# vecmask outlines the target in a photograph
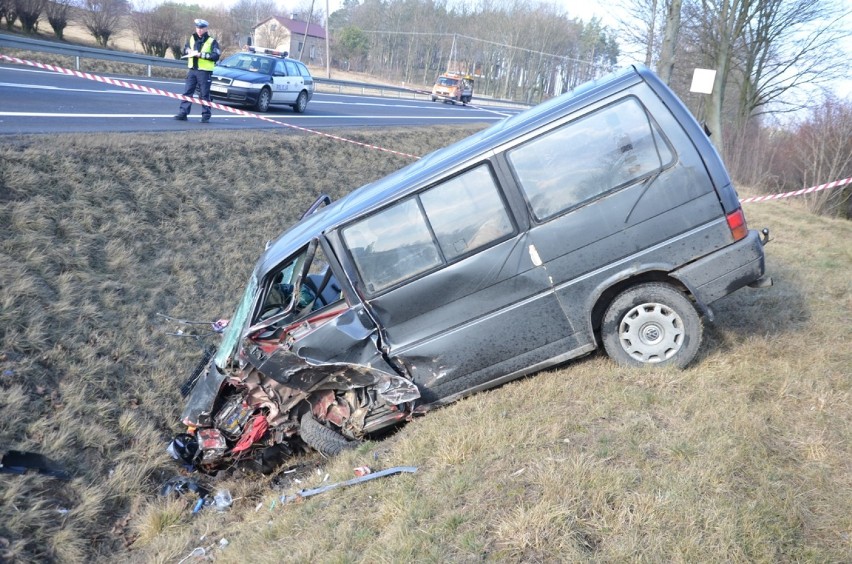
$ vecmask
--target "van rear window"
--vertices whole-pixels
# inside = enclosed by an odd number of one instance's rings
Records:
[[[611,190],[627,185],[657,172],[672,162],[675,154],[645,109],[635,98],[629,97],[546,133],[510,151],[508,159],[537,219],[542,220],[579,205]]]
[[[369,293],[374,294],[444,264],[451,262],[505,238],[514,232],[514,226],[488,166],[480,165],[343,229],[343,238]]]

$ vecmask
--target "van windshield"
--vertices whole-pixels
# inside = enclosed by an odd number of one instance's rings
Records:
[[[451,78],[445,77],[440,77],[438,80],[438,84],[442,86],[452,87],[457,86],[459,82],[458,79]]]
[[[254,300],[258,287],[258,282],[256,277],[252,275],[248,283],[245,291],[229,323],[224,332],[214,360],[216,365],[221,369],[225,369],[232,356],[241,337],[242,330],[251,311]]]

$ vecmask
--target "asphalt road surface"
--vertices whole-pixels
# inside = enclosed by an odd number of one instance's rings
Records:
[[[180,101],[164,96],[140,92],[91,80],[13,64],[1,64],[0,69],[0,135],[45,133],[182,131],[192,127],[219,129],[262,128],[280,128],[284,126],[254,118],[234,114],[214,108],[210,124],[200,124],[200,106],[194,105],[187,123],[171,119],[178,109]],[[273,107],[262,116],[283,123],[308,129],[419,126],[438,124],[493,123],[518,112],[517,108],[475,107],[454,105],[422,100],[316,93],[303,114],[297,114],[288,106]],[[183,93],[182,80],[111,76],[109,77],[175,93]]]

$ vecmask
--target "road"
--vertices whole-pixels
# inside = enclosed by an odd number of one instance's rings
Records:
[[[278,128],[282,125],[215,109],[210,124],[200,125],[200,106],[194,106],[188,123],[172,120],[180,101],[165,96],[140,92],[91,80],[13,64],[0,65],[0,134],[66,133],[77,132],[131,132],[182,131],[194,126],[215,129]],[[410,126],[495,122],[519,111],[515,108],[478,108],[407,99],[316,93],[303,114],[295,114],[289,106],[274,107],[262,116],[281,122],[308,129]],[[182,93],[184,83],[178,80],[137,77],[117,77],[110,77],[169,92]]]

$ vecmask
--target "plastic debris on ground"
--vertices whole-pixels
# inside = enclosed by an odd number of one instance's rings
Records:
[[[338,482],[307,490],[302,490],[291,496],[283,495],[280,499],[283,503],[287,503],[295,501],[341,487],[345,487],[361,483],[383,477],[403,473],[417,473],[417,467],[400,466],[387,469],[355,478],[342,482]]]

